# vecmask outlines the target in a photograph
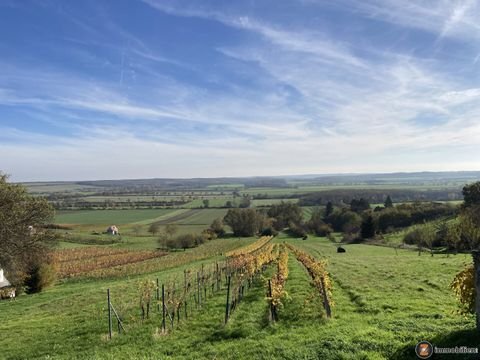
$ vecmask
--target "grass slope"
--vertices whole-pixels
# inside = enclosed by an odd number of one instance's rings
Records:
[[[346,254],[336,254],[335,245],[322,238],[311,237],[307,240],[290,239],[283,235],[274,241],[288,241],[317,257],[327,257],[334,282],[333,296],[335,303],[332,320],[325,320],[319,297],[311,286],[309,277],[302,265],[289,255],[289,277],[285,286],[290,298],[279,312],[280,321],[275,324],[268,324],[264,284],[260,278],[236,310],[227,326],[223,326],[225,291],[208,299],[203,309],[168,335],[158,335],[160,320],[157,314],[143,324],[139,317],[137,279],[159,277],[161,282],[173,277],[181,278],[184,268],[198,268],[202,262],[209,264],[217,258],[212,254],[209,258],[149,274],[112,280],[69,281],[37,295],[19,297],[16,301],[0,302],[0,333],[13,335],[0,337],[2,356],[11,359],[37,358],[78,359],[214,359],[414,359],[413,347],[419,340],[428,340],[439,346],[464,345],[477,346],[479,339],[474,330],[474,320],[456,315],[457,303],[448,287],[452,278],[470,259],[464,255],[432,257],[405,250],[398,250],[398,256],[392,248],[363,245],[345,245]],[[124,335],[116,335],[112,341],[106,341],[107,324],[105,291],[108,286],[112,292],[112,302],[124,317],[128,333]],[[222,242],[236,241],[238,247],[243,240],[226,239]]]

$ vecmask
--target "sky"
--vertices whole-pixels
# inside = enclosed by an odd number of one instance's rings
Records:
[[[0,172],[9,174],[14,181],[81,180],[143,178],[172,178],[415,171],[480,170],[480,1],[316,0],[171,1],[167,0],[0,0]]]

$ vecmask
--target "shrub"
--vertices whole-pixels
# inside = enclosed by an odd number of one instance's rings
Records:
[[[210,226],[210,229],[215,233],[217,237],[221,237],[225,235],[225,233],[223,221],[221,218],[218,218],[214,220]]]
[[[475,285],[475,277],[473,264],[466,267],[466,268],[456,275],[454,279],[450,285],[450,287],[454,292],[457,298],[461,304],[461,308],[460,312],[464,314],[472,313],[472,315],[475,311],[476,292]]]
[[[26,286],[27,293],[35,293],[40,292],[54,283],[56,279],[56,273],[57,275],[56,266],[52,263],[41,263],[43,264],[33,266],[29,272],[28,277],[25,284]]]

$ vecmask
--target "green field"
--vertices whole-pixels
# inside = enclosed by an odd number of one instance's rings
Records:
[[[254,358],[273,359],[397,359],[414,358],[413,347],[419,340],[428,340],[439,346],[478,345],[473,318],[465,318],[456,314],[457,304],[448,286],[454,275],[470,260],[468,256],[418,256],[416,252],[365,245],[346,245],[347,253],[337,255],[334,245],[323,238],[310,238],[305,241],[287,238],[283,235],[275,242],[288,241],[318,258],[326,257],[329,262],[328,269],[334,281],[333,298],[335,302],[332,319],[326,321],[318,298],[303,267],[290,254],[289,267],[290,273],[286,287],[290,298],[280,312],[280,321],[272,326],[266,319],[265,287],[259,278],[235,312],[227,326],[223,326],[225,291],[209,299],[193,317],[165,335],[158,335],[159,318],[156,314],[142,323],[137,302],[137,277],[106,280],[65,282],[40,294],[20,297],[16,300],[0,302],[0,330],[2,334],[17,334],[13,336],[0,336],[0,346],[7,359],[39,358],[62,359],[80,358],[111,359],[130,359],[134,358],[155,359],[171,358],[178,359],[250,359]],[[105,294],[107,288],[111,289],[112,301],[124,318],[127,333],[115,336],[111,342],[106,340],[107,329]],[[161,282],[172,276],[182,277],[184,267],[199,267],[199,261],[139,277],[154,279],[158,276]],[[238,246],[249,241],[225,239],[216,242]],[[218,258],[213,254],[202,261],[208,265]]]
[[[207,225],[207,227],[217,218],[223,218],[228,210],[226,209],[200,209],[202,210],[197,210],[190,216],[184,219],[175,222],[176,224],[183,225]]]
[[[62,193],[68,193],[77,192],[88,193],[92,191],[99,190],[98,187],[65,182],[38,182],[36,183],[26,183],[25,185],[29,192],[36,194],[43,193],[41,194]]]
[[[82,210],[58,211],[55,218],[56,223],[69,226],[70,230],[59,230],[58,232],[62,237],[61,248],[83,246],[87,243],[94,245],[104,245],[135,249],[147,249],[152,250],[158,248],[158,234],[154,235],[148,232],[150,223],[160,224],[159,233],[163,232],[167,224],[177,224],[177,235],[189,233],[199,234],[209,226],[217,218],[223,218],[228,210],[224,209],[186,209],[146,209],[124,210]],[[112,224],[117,225],[122,236],[118,237],[97,233],[102,233]]]
[[[298,202],[298,199],[291,199],[288,198],[284,199],[258,199],[252,200],[252,205],[256,207],[269,206],[283,202],[289,202],[294,203]]]
[[[457,190],[462,185],[458,184],[452,184],[447,186],[444,184],[397,184],[389,183],[387,184],[358,184],[350,185],[346,184],[330,185],[325,185],[295,186],[281,188],[275,187],[248,188],[240,192],[243,194],[256,195],[258,194],[274,196],[279,196],[295,194],[304,194],[314,192],[337,190],[365,190],[369,189],[376,190],[415,190],[419,191],[432,190],[441,190],[448,189]]]
[[[104,225],[115,224],[119,225],[137,222],[149,221],[153,221],[157,218],[161,217],[173,212],[175,210],[169,209],[136,209],[134,210],[83,210],[61,211],[57,212],[55,219],[55,223],[62,224],[91,224],[98,225],[100,224]]]

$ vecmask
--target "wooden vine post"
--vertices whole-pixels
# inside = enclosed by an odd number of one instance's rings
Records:
[[[107,295],[108,313],[109,333],[109,339],[112,339],[112,317],[111,308],[110,295],[110,291],[111,290],[107,289]]]
[[[270,298],[270,302],[269,311],[270,309],[269,316],[271,322],[275,322],[275,313],[274,306],[272,300],[272,290],[271,281],[269,278],[268,283],[268,297]]]
[[[228,321],[229,317],[229,309],[230,303],[229,305],[230,290],[231,280],[231,276],[228,276],[227,285],[227,294],[226,303],[225,320],[225,325]]]
[[[165,304],[165,293],[164,284],[162,284],[162,332],[165,333],[166,331],[166,320],[165,315],[166,317],[165,309],[166,311]]]
[[[157,307],[157,311],[160,312],[160,300],[159,291],[160,293],[159,284],[159,280],[157,277],[156,282],[156,293]]]
[[[321,281],[323,298],[324,307],[325,309],[327,318],[331,318],[331,308],[328,297],[327,293],[327,289],[325,285],[325,282],[324,277],[321,277]]]

